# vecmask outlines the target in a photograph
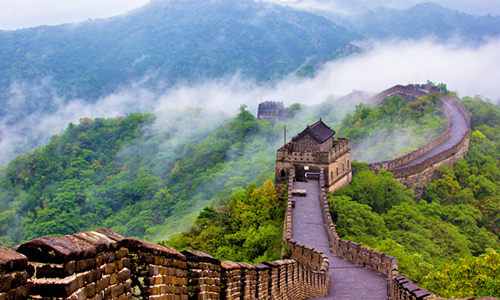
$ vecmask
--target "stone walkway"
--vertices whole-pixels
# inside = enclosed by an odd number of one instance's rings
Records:
[[[330,282],[329,293],[326,298],[311,298],[315,299],[356,300],[387,300],[388,288],[386,277],[371,270],[363,268],[334,255],[330,248],[327,234],[323,221],[318,192],[318,181],[310,180],[306,183],[302,182],[296,182],[293,188],[307,190],[307,197],[294,197],[296,200],[296,206],[293,210],[293,216],[292,233],[295,240],[303,244],[319,250],[328,255],[330,264]]]
[[[452,120],[451,135],[449,139],[423,155],[399,167],[399,168],[412,166],[417,164],[432,156],[444,151],[453,146],[459,142],[464,132],[468,129],[467,122],[465,116],[461,113],[459,109],[444,100],[443,102],[447,105],[451,112]]]

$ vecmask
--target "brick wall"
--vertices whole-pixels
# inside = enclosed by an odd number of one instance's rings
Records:
[[[325,297],[328,293],[329,279],[329,261],[327,256],[320,251],[297,242],[293,239],[292,232],[292,194],[294,183],[294,169],[292,166],[289,171],[288,184],[288,201],[284,224],[283,237],[290,252],[290,258],[298,262],[298,270],[300,286],[296,287],[292,293],[296,298],[289,299],[303,299],[311,297]],[[323,169],[321,169],[320,176],[323,177]]]
[[[417,198],[421,197],[424,186],[436,178],[437,174],[437,169],[444,164],[454,164],[460,158],[464,157],[469,148],[471,130],[469,113],[461,103],[454,99],[446,95],[440,93],[439,89],[423,85],[400,86],[398,85],[379,94],[372,98],[370,102],[375,103],[379,102],[388,96],[398,92],[410,93],[419,97],[428,95],[420,90],[425,89],[430,92],[439,93],[444,101],[458,108],[467,121],[467,129],[462,135],[458,142],[441,152],[426,159],[420,163],[407,167],[400,167],[403,165],[423,155],[449,139],[451,136],[451,131],[452,123],[451,112],[447,106],[443,104],[445,118],[448,119],[447,130],[439,136],[423,146],[405,155],[392,160],[372,163],[368,166],[370,170],[377,172],[383,168],[392,172],[397,180],[408,187],[414,189]]]
[[[29,294],[29,288],[27,280],[28,278],[27,268],[28,260],[25,256],[0,245],[0,299],[26,299]]]
[[[328,292],[329,275],[327,256],[317,250],[298,243],[291,238],[291,230],[285,230],[285,241],[290,251],[290,259],[256,264],[249,264],[240,262],[220,261],[205,253],[191,250],[179,252],[170,247],[164,247],[150,242],[126,238],[107,229],[99,230],[58,237],[45,237],[26,242],[11,249],[0,246],[0,300],[23,299],[171,299],[179,300],[198,299],[300,299],[325,296]],[[291,221],[291,201],[288,205],[287,220]],[[292,182],[289,193],[293,187],[293,168],[290,177]],[[285,222],[285,228],[291,229],[291,222]]]

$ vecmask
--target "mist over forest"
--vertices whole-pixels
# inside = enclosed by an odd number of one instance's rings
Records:
[[[366,228],[360,223],[342,234],[402,258],[401,266],[418,281],[461,256],[471,259],[499,247],[499,176],[498,137],[500,90],[500,7],[496,1],[432,1],[320,1],[152,0],[138,9],[111,18],[93,19],[78,23],[0,31],[0,221],[0,243],[10,247],[30,239],[106,227],[121,234],[183,248],[196,247],[223,259],[257,262],[279,258],[283,207],[276,206],[256,225],[239,227],[244,221],[226,213],[246,203],[251,211],[254,192],[270,202],[276,150],[283,144],[283,125],[289,139],[320,118],[352,143],[352,157],[361,172],[352,186],[345,190],[331,206],[338,217],[350,210],[367,212]],[[363,163],[391,159],[420,147],[447,129],[439,105],[429,102],[422,114],[416,114],[407,106],[394,111],[387,107],[362,104],[355,91],[371,96],[397,84],[406,85],[412,83],[442,84],[449,95],[461,100],[472,113],[473,133],[471,156],[457,167],[443,170],[443,178],[429,186],[421,203],[413,203],[411,193],[386,174],[376,175],[363,169]],[[356,190],[369,183],[398,191],[394,206],[377,212],[367,199],[386,199],[377,193],[358,200]],[[261,101],[279,101],[292,108],[288,120],[272,124],[255,118]],[[417,244],[433,244],[422,250],[403,238],[394,216],[403,211],[417,211],[420,219],[411,225],[421,231],[411,233]],[[443,228],[467,246],[446,245],[428,233]],[[337,219],[345,228],[353,226],[345,220]],[[460,211],[464,224],[452,216]]]

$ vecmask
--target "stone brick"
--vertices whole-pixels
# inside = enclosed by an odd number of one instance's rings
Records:
[[[115,299],[125,294],[125,284],[119,284],[106,288],[104,291],[104,299]]]
[[[70,261],[60,264],[46,264],[29,262],[29,265],[34,267],[36,271],[36,278],[62,278],[73,275],[76,270],[76,265],[75,261]]]
[[[98,281],[98,280],[102,278],[102,271],[99,269],[95,270],[93,270],[86,273],[86,282],[89,283],[94,283]]]
[[[116,251],[116,258],[117,260],[121,260],[123,258],[128,256],[129,254],[129,252],[127,248],[120,248],[120,249]]]
[[[22,254],[0,245],[0,274],[9,273],[15,271],[22,271],[26,270],[27,266],[28,260],[26,256]]]
[[[85,285],[85,274],[76,274],[62,279],[44,278],[46,279],[34,279],[30,280],[31,286],[31,293],[34,295],[39,295],[49,297],[69,297],[73,293],[81,288]]]
[[[117,281],[120,283],[124,282],[130,279],[131,277],[131,273],[129,269],[122,269],[117,275]]]
[[[108,275],[106,276],[105,276],[101,279],[97,281],[96,286],[96,293],[99,293],[105,289],[110,285],[110,276]]]
[[[91,258],[93,259],[88,259],[84,260],[76,261],[76,272],[78,273],[94,269],[96,268],[96,262],[95,258]]]
[[[14,273],[0,275],[0,293],[8,291],[8,290],[16,288],[27,284],[27,280],[28,276],[27,272],[23,271],[19,272],[12,272]]]
[[[130,269],[131,262],[130,258],[122,258],[121,261],[123,262],[123,266],[124,268],[128,268]]]
[[[68,236],[54,237],[44,237],[26,242],[16,247],[16,251],[25,255],[30,261],[46,263],[64,263],[73,260],[78,260],[93,257],[97,254],[97,247],[83,240],[76,238],[75,236],[67,235]]]
[[[114,273],[118,272],[117,271],[116,263],[109,263],[104,266],[103,274],[104,273],[106,275]]]
[[[0,300],[22,300],[27,299],[30,293],[30,289],[29,285],[24,285],[11,289],[4,293],[0,293]]]
[[[115,273],[111,274],[110,275],[110,285],[115,285],[117,282],[117,274]]]

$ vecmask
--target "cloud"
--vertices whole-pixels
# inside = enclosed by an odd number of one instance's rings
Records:
[[[261,86],[248,79],[244,79],[238,74],[225,78],[208,80],[196,85],[178,84],[159,93],[148,89],[142,84],[125,85],[112,94],[104,96],[95,103],[89,104],[77,99],[72,100],[64,105],[55,94],[52,100],[54,107],[52,114],[35,113],[18,120],[0,120],[0,151],[4,154],[2,164],[25,151],[47,142],[49,137],[65,128],[69,122],[77,123],[81,117],[113,117],[133,112],[154,112],[188,106],[200,106],[215,111],[221,110],[232,116],[243,103],[256,115],[258,103],[262,101],[281,101],[288,105],[298,102],[309,106],[321,103],[327,98],[338,98],[355,90],[361,90],[376,93],[397,84],[424,83],[429,79],[435,83],[445,82],[450,90],[457,90],[461,96],[481,95],[495,103],[500,99],[500,91],[497,86],[500,81],[500,40],[496,39],[476,48],[463,46],[457,42],[445,45],[432,43],[432,40],[408,41],[395,41],[387,43],[374,44],[366,54],[326,64],[314,79],[298,79],[292,75],[279,82]],[[13,85],[9,104],[11,108],[19,110],[30,97],[25,96],[40,90],[50,89],[50,81],[44,80],[37,87],[29,83],[20,83]]]
[[[500,43],[499,39],[492,40],[485,45],[475,48],[461,45],[459,42],[447,44],[436,44],[429,39],[417,41],[397,41],[375,44],[372,50],[363,56],[341,62],[332,63],[327,65],[316,83],[324,82],[324,86],[330,86],[332,90],[337,91],[341,94],[348,92],[352,89],[363,90],[371,92],[378,92],[396,84],[425,83],[428,79],[437,83],[442,82],[448,84],[449,90],[458,90],[461,96],[471,95],[469,96],[479,95],[492,100],[500,100],[500,92],[496,86],[500,79],[500,54],[498,50]]]
[[[359,14],[367,12],[369,10],[375,10],[381,7],[396,9],[407,9],[421,3],[433,2],[448,8],[475,15],[488,15],[486,14],[496,15],[500,15],[500,3],[496,0],[477,0],[473,1],[467,0],[407,0],[403,1],[397,0],[361,0],[357,1],[347,0],[264,0],[278,4],[287,5],[299,9],[315,11],[324,11],[336,14]]]

